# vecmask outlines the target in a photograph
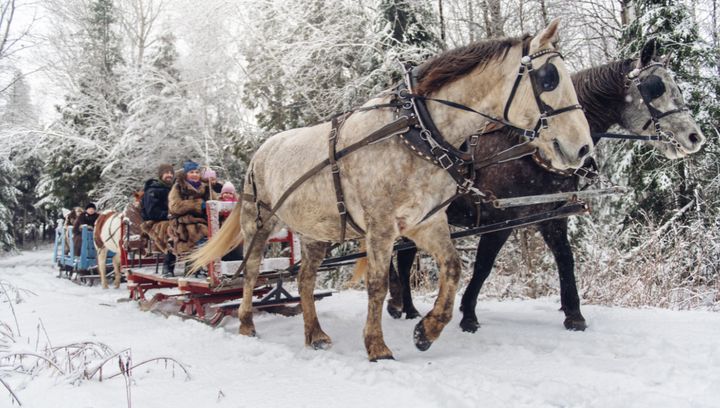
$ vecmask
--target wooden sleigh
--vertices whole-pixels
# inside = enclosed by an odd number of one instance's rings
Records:
[[[144,258],[139,250],[131,250],[129,245],[123,245],[121,252],[121,267],[127,278],[130,299],[139,301],[144,309],[148,310],[158,303],[171,300],[179,304],[178,316],[200,320],[214,326],[219,324],[225,316],[231,315],[236,311],[241,299],[245,296],[242,277],[230,281],[227,277],[233,274],[242,260],[224,260],[219,258],[207,265],[207,270],[200,274],[174,277],[163,277],[161,273],[162,254],[156,253]],[[268,251],[272,254],[263,260],[260,276],[251,295],[256,299],[253,303],[254,308],[283,313],[297,313],[298,309],[289,307],[298,303],[301,298],[293,295],[283,285],[295,279],[298,272],[293,266],[300,261],[300,248],[299,239],[290,231],[283,228],[272,235],[268,241]],[[220,227],[221,217],[230,212],[237,203],[233,202],[207,201],[207,210],[209,239]],[[180,256],[175,268],[177,274],[181,274],[185,269],[185,263]],[[316,299],[330,296],[333,292],[326,291],[315,293]],[[125,226],[123,232],[127,242],[131,241]]]

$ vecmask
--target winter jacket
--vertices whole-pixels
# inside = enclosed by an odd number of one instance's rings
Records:
[[[82,212],[75,221],[73,227],[73,232],[74,236],[78,236],[81,232],[81,225],[87,225],[93,227],[99,215],[98,211],[91,215],[86,212]]]
[[[91,215],[86,212],[84,212],[78,216],[74,223],[73,228],[73,234],[74,256],[80,256],[81,252],[82,240],[82,236],[81,225],[87,225],[93,228],[99,215],[98,211]]]
[[[160,221],[168,219],[168,198],[171,188],[172,187],[156,179],[151,179],[146,181],[144,188],[144,194],[142,200],[142,218],[146,221]]]
[[[197,189],[187,182],[184,172],[179,172],[175,183],[170,191],[168,203],[171,221],[167,232],[171,238],[174,255],[179,255],[190,251],[198,241],[207,236],[207,223],[204,206],[205,201],[217,198],[215,194],[206,182],[202,182]]]

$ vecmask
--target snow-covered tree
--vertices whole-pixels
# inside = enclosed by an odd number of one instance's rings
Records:
[[[126,106],[119,91],[119,71],[123,63],[115,11],[112,0],[94,0],[82,4],[73,3],[58,5],[56,12],[74,16],[74,20],[63,21],[60,27],[65,35],[62,51],[66,53],[66,76],[69,81],[69,90],[64,103],[57,107],[60,117],[51,127],[50,136],[43,141],[43,148],[48,156],[42,186],[45,193],[57,198],[60,204],[67,207],[83,204],[89,200],[99,180],[106,157],[112,151],[108,146],[122,134]]]
[[[20,193],[15,186],[15,180],[16,174],[15,167],[7,157],[0,156],[0,249],[3,251],[9,251],[15,249],[15,239],[13,231],[13,210],[17,205],[17,198]]]

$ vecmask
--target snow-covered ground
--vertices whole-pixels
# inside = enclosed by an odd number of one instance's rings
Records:
[[[130,347],[134,362],[160,356],[171,356],[188,367],[192,378],[187,381],[178,368],[154,362],[132,371],[131,403],[135,408],[156,407],[374,407],[720,407],[720,314],[708,312],[682,312],[652,309],[639,310],[585,306],[584,313],[590,327],[585,333],[564,331],[557,298],[532,301],[478,302],[478,315],[483,326],[476,334],[463,333],[458,326],[458,312],[439,340],[426,353],[414,349],[411,332],[416,321],[394,320],[385,315],[383,325],[386,341],[398,360],[368,363],[361,336],[366,312],[366,293],[354,290],[338,293],[317,303],[322,326],[335,342],[332,348],[323,352],[304,348],[302,318],[256,313],[257,339],[237,336],[238,322],[233,318],[217,329],[197,322],[140,311],[136,303],[116,301],[126,296],[126,291],[79,286],[64,279],[56,279],[48,250],[0,259],[0,279],[35,292],[37,296],[24,295],[24,301],[14,305],[22,336],[29,344],[11,346],[15,349],[34,350],[40,319],[53,346],[81,341],[104,342],[117,351]],[[24,407],[127,407],[125,382],[121,376],[100,382],[96,379],[73,384],[65,377],[47,369],[35,378],[0,370],[0,375],[16,392]],[[16,327],[7,301],[0,304],[0,321]],[[0,385],[0,407],[11,407],[10,394]],[[432,298],[416,303],[422,313],[430,310]],[[118,371],[116,363],[107,365],[107,374]],[[45,334],[40,334],[40,345],[45,344]]]

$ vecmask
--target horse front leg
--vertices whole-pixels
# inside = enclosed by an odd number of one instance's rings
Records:
[[[560,293],[562,309],[565,315],[564,327],[569,330],[584,331],[587,327],[585,319],[582,315],[580,309],[580,302],[574,272],[574,259],[573,252],[567,237],[567,219],[561,219],[544,222],[540,226],[540,231],[546,243],[553,253],[557,264],[560,284]]]
[[[412,295],[410,281],[411,270],[417,253],[417,248],[409,248],[409,249],[398,251],[397,255],[398,273],[402,288],[402,292],[403,312],[406,313],[406,319],[413,319],[420,317],[420,313],[415,309],[412,299]]]
[[[406,236],[416,242],[419,248],[426,250],[436,261],[440,270],[438,295],[432,310],[416,325],[414,332],[415,346],[422,351],[427,350],[438,337],[451,319],[454,302],[460,276],[462,264],[458,252],[454,247],[451,239],[446,214],[442,212],[419,226]]]
[[[417,251],[416,247],[397,251],[397,270],[390,264],[389,286],[390,292],[390,299],[388,300],[387,311],[395,319],[402,317],[402,313],[406,313],[406,319],[413,319],[421,316],[413,305],[410,281],[410,274]]]
[[[331,338],[321,329],[317,315],[315,305],[314,292],[316,280],[317,270],[325,256],[329,245],[327,242],[315,241],[303,236],[301,244],[301,255],[302,257],[301,266],[298,278],[298,286],[300,295],[303,314],[305,337],[305,345],[317,349],[326,349],[330,347],[332,343]]]
[[[369,360],[374,361],[385,359],[393,359],[392,351],[385,344],[381,325],[383,303],[388,289],[388,274],[392,253],[392,247],[396,235],[391,222],[383,221],[369,222],[366,237],[368,268],[366,284],[368,295],[368,311],[366,323],[364,330],[364,340]]]
[[[508,229],[482,235],[477,248],[475,261],[473,275],[462,297],[460,309],[463,315],[460,325],[463,331],[472,333],[476,332],[480,325],[476,315],[475,310],[479,293],[485,281],[490,274],[497,256],[511,234],[512,230]]]
[[[106,260],[108,252],[107,248],[96,248],[96,257],[98,272],[100,276],[101,285],[104,290],[109,288],[106,277]]]

